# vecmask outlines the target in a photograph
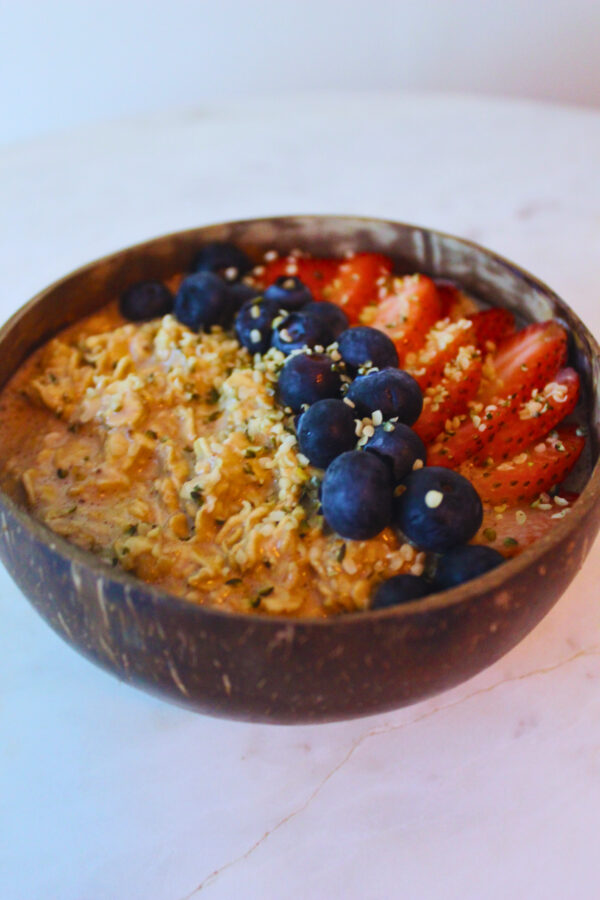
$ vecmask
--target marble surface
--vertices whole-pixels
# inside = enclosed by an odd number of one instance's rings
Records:
[[[519,646],[491,668],[451,692],[395,713],[333,725],[302,727],[259,726],[201,717],[157,701],[99,671],[59,640],[35,614],[4,572],[0,572],[0,893],[9,900],[190,900],[194,898],[386,898],[584,898],[597,896],[597,835],[600,818],[600,640],[598,629],[599,544],[552,613]],[[600,112],[461,97],[366,94],[254,101],[105,125],[0,149],[0,312],[3,319],[48,282],[92,258],[163,232],[230,218],[304,212],[356,213],[417,222],[478,240],[534,272],[562,295],[599,335],[598,266],[600,255]]]

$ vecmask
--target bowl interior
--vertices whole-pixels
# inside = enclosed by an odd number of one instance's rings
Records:
[[[134,281],[146,279],[164,280],[187,271],[199,246],[211,240],[228,240],[239,245],[258,261],[266,251],[275,248],[282,254],[298,248],[323,256],[342,256],[347,250],[376,251],[391,255],[399,273],[419,272],[455,281],[481,301],[510,308],[520,318],[534,322],[557,317],[571,333],[570,362],[581,374],[583,401],[590,437],[585,477],[590,480],[579,502],[582,518],[586,517],[600,491],[598,452],[600,436],[600,355],[597,344],[572,310],[542,282],[495,254],[468,241],[415,226],[353,217],[297,216],[226,223],[160,237],[92,263],[46,289],[15,314],[0,331],[0,387],[31,352],[64,327],[101,307]],[[243,634],[248,656],[257,665],[258,654],[269,658],[269,647],[281,629],[281,620],[261,616],[225,613],[188,604],[121,572],[107,570],[95,557],[69,544],[32,519],[22,505],[0,492],[0,503],[31,538],[69,566],[76,566],[80,583],[83,576],[106,582],[105,594],[136,596],[136,614],[175,618],[179,629],[182,622],[201,643],[201,634]],[[339,691],[322,704],[327,688],[311,679],[308,695],[294,706],[274,702],[275,713],[265,712],[265,699],[255,686],[233,705],[226,683],[217,702],[214,690],[199,685],[194,693],[188,688],[178,695],[191,706],[219,714],[273,721],[313,721],[359,715],[411,701],[456,682],[493,661],[507,649],[507,641],[494,647],[471,668],[449,663],[448,653],[433,639],[430,646],[439,655],[431,660],[432,672],[440,662],[439,680],[424,686],[401,689],[382,679],[387,691],[372,689],[367,700],[356,686],[360,699],[341,700]],[[325,620],[286,620],[293,636],[308,635],[316,649],[322,637],[334,647],[372,646],[377,622],[404,622],[409,631],[397,632],[397,642],[406,641],[413,620],[427,633],[423,616],[443,617],[444,609],[465,607],[485,594],[491,597],[567,540],[577,525],[574,516],[562,520],[553,531],[519,557],[469,584],[395,609]],[[111,636],[116,645],[106,655],[95,646],[87,623],[83,639],[63,629],[48,603],[39,588],[33,602],[57,630],[96,661],[123,677],[130,677],[115,656],[129,640],[124,624]],[[133,682],[169,695],[169,689],[157,674],[157,661],[142,653]],[[300,651],[297,658],[288,655],[279,673],[284,683],[292,672],[307,683],[306,658]],[[511,633],[512,644],[525,632],[517,627]],[[345,671],[357,679],[360,671],[350,664]],[[168,669],[164,679],[184,683]],[[248,660],[238,666],[247,679]],[[79,603],[88,603],[78,588]],[[538,620],[529,618],[526,631]]]

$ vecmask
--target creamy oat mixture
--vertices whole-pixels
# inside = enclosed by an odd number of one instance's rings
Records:
[[[113,305],[64,332],[30,357],[0,395],[0,452],[5,486],[22,485],[30,511],[52,530],[107,561],[190,601],[237,611],[318,616],[366,608],[375,585],[395,573],[422,573],[424,556],[399,540],[389,528],[369,541],[345,541],[329,532],[318,512],[316,474],[298,450],[293,423],[276,401],[275,386],[284,355],[275,350],[254,358],[230,336],[222,332],[195,334],[170,315],[147,323],[125,323]]]

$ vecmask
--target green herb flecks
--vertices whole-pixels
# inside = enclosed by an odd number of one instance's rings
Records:
[[[197,504],[201,506],[204,502],[203,490],[197,484],[190,492],[190,496],[192,500],[194,500]]]
[[[262,599],[270,595],[274,592],[274,586],[268,586],[259,590],[258,590],[254,597],[250,599],[250,604],[252,608],[256,608],[261,604]]]
[[[310,530],[310,526],[306,518],[304,518],[299,522],[298,533],[299,537],[302,539],[308,534]]]

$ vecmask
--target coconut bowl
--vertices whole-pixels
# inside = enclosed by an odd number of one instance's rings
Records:
[[[330,216],[301,216],[231,222],[168,235],[116,253],[80,269],[38,294],[0,330],[0,385],[4,384],[32,351],[64,327],[99,308],[133,282],[142,279],[165,279],[187,270],[200,245],[213,240],[233,241],[257,259],[273,247],[284,253],[296,247],[321,255],[341,256],[348,249],[383,252],[394,258],[398,272],[420,272],[454,281],[480,300],[512,310],[523,321],[540,321],[555,317],[568,327],[571,337],[569,362],[581,375],[585,416],[589,430],[586,483],[571,515],[559,521],[542,539],[496,569],[461,586],[396,608],[316,620],[223,612],[187,602],[106,565],[94,556],[73,546],[31,517],[24,504],[0,492],[0,557],[20,589],[50,626],[79,652],[124,681],[199,712],[236,719],[276,723],[315,723],[364,716],[408,705],[455,686],[495,662],[531,631],[559,598],[582,565],[600,525],[599,406],[600,352],[594,339],[568,305],[539,280],[490,251],[465,240],[419,227],[374,219]]]

